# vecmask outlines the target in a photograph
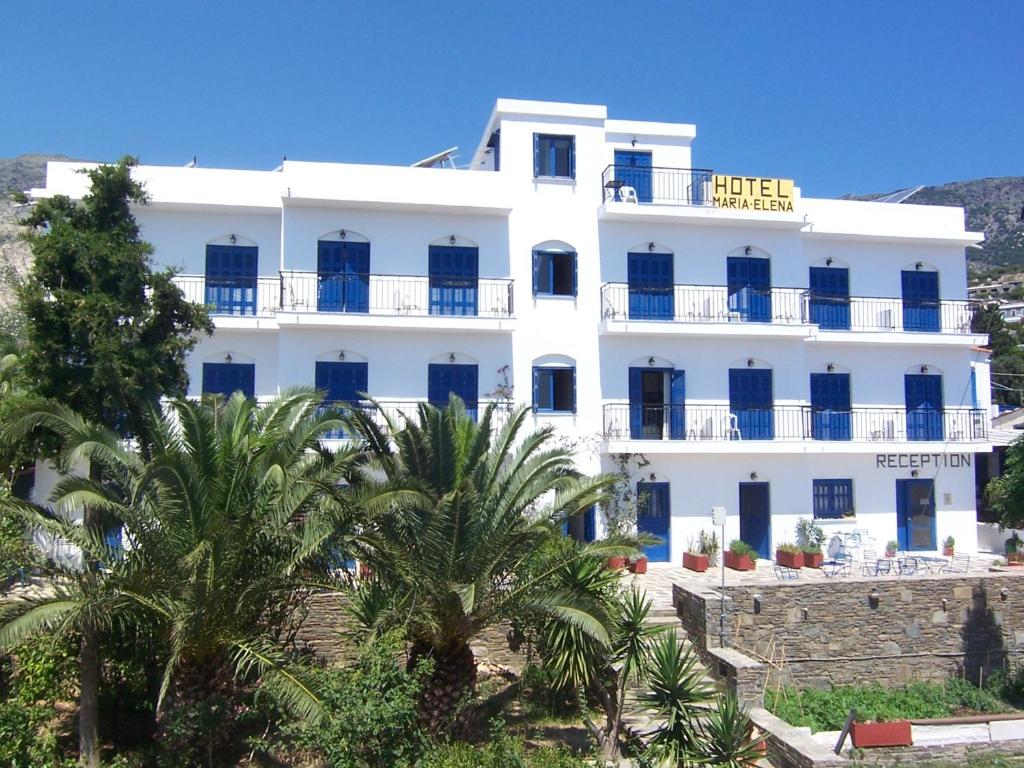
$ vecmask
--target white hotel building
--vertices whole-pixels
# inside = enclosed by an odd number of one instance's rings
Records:
[[[816,516],[827,532],[867,528],[881,547],[893,538],[905,549],[935,552],[950,534],[961,551],[976,551],[974,454],[988,451],[989,385],[985,337],[970,333],[964,250],[983,236],[965,230],[962,209],[807,198],[790,181],[730,178],[694,168],[694,125],[608,119],[604,106],[499,99],[467,170],[286,161],[273,171],[141,166],[134,171],[152,198],[135,212],[158,264],[174,266],[186,296],[211,305],[217,331],[197,345],[189,360],[192,394],[239,389],[262,398],[289,386],[317,384],[335,399],[352,401],[365,391],[389,408],[424,400],[445,401],[452,390],[472,405],[505,396],[534,407],[531,424],[551,424],[576,446],[582,471],[613,470],[615,455],[636,454],[632,479],[645,499],[638,526],[665,541],[649,549],[650,560],[679,564],[690,538],[709,525],[712,505],[728,509],[727,539],[742,537],[768,557],[777,543],[794,540],[798,518]],[[46,187],[33,194],[81,197],[88,182],[73,163],[49,163]],[[579,535],[601,535],[601,511],[575,528]]]

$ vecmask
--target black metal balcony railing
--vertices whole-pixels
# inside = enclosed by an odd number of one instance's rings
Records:
[[[928,409],[909,411],[903,408],[856,406],[848,410],[817,409],[807,405],[778,405],[771,408],[733,408],[727,405],[668,404],[648,405],[607,402],[604,406],[604,436],[610,440],[683,440],[698,441],[763,440],[778,441],[825,441],[926,442],[930,441],[981,442],[989,437],[985,410],[966,408]]]
[[[713,205],[712,171],[707,169],[686,169],[662,167],[640,167],[625,165],[609,165],[602,173],[603,200],[607,202],[629,202],[634,203],[708,207]]]
[[[825,330],[902,331],[911,332],[937,332],[957,334],[970,334],[974,305],[968,300],[906,301],[896,298],[858,297],[842,297],[826,296],[808,292],[808,313],[810,322]]]
[[[211,314],[265,317],[271,316],[279,309],[280,299],[280,280],[274,277],[240,278],[225,277],[209,278],[202,275],[176,275],[172,280],[181,290],[187,301],[211,307]]]
[[[372,418],[377,425],[384,428],[389,420],[399,429],[403,428],[409,419],[416,419],[420,405],[427,402],[426,400],[380,400],[375,403],[366,400],[353,403],[336,403],[345,410],[357,408]],[[491,421],[492,429],[499,429],[506,423],[512,410],[512,405],[503,401],[496,404]],[[466,402],[467,413],[476,421],[483,414],[490,401]],[[325,434],[326,439],[345,439],[351,436],[343,427]],[[444,407],[448,403],[435,403],[439,407]]]

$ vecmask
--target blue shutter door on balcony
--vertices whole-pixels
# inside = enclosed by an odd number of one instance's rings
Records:
[[[661,253],[629,253],[627,257],[627,271],[629,298],[629,319],[671,320],[674,316],[673,273],[673,255]]]
[[[928,332],[936,332],[940,330],[940,311],[938,273],[931,271],[918,271],[902,271],[903,326],[905,331]]]
[[[616,180],[621,181],[623,186],[632,187],[636,192],[638,201],[642,203],[652,202],[652,154],[648,152],[616,150],[614,154],[615,176]]]
[[[851,412],[850,375],[845,373],[811,373],[810,378],[812,421],[812,437],[817,440],[851,440]]]
[[[630,439],[643,439],[643,399],[642,380],[643,368],[635,367],[630,367],[628,371],[629,421],[630,433]]]
[[[735,415],[740,440],[769,440],[774,438],[774,428],[772,371],[767,369],[729,369],[730,412]]]
[[[258,248],[251,246],[206,245],[205,303],[214,307],[213,312],[217,314],[248,315],[255,315],[257,310]]]
[[[741,320],[755,322],[770,322],[772,310],[770,262],[767,258],[743,257],[727,257],[727,284],[729,307],[730,312],[738,313]]]
[[[218,394],[228,397],[235,391],[240,391],[248,398],[254,398],[254,380],[255,368],[254,364],[234,363],[204,363],[202,374],[202,394]]]
[[[474,247],[429,246],[429,261],[430,315],[477,316],[478,262],[478,249]]]
[[[365,242],[318,241],[318,311],[364,313],[369,311],[370,244]]]
[[[905,392],[907,431],[907,440],[927,441],[944,440],[943,413],[942,376],[933,374],[906,374],[905,379]]]
[[[360,398],[359,393],[368,391],[368,364],[364,362],[329,362],[317,361],[315,367],[315,386],[326,393],[326,400],[333,402],[356,403]]]
[[[811,267],[809,271],[810,306],[810,321],[824,329],[849,330],[850,323],[849,270],[845,268]]]
[[[462,399],[466,405],[467,412],[475,419],[477,415],[478,397],[478,367],[474,364],[429,364],[428,369],[428,401],[435,406],[443,408],[447,406],[449,399],[449,394],[454,394]]]
[[[672,369],[669,373],[670,383],[670,412],[669,417],[670,439],[678,440],[685,439],[686,435],[685,420],[685,371]]]
[[[667,562],[670,558],[670,541],[669,536],[671,515],[669,491],[669,482],[638,482],[637,487],[637,529],[639,533],[645,533],[659,538],[660,542],[644,546],[644,554],[651,562]]]

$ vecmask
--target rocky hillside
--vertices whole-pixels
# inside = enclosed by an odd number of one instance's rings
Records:
[[[926,186],[905,201],[911,204],[944,205],[960,206],[966,209],[968,229],[972,231],[983,231],[987,237],[981,249],[969,248],[966,255],[973,272],[995,267],[1007,267],[1024,270],[1024,223],[1021,219],[1024,212],[1024,177],[997,177],[947,183],[940,186]],[[882,196],[882,194],[847,197],[850,199],[872,200]]]

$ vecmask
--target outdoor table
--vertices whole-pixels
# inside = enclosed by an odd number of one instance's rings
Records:
[[[834,560],[826,561],[821,564],[821,570],[826,578],[834,578],[841,575],[849,575],[851,570],[851,565],[850,561],[846,559]]]
[[[922,568],[929,573],[936,573],[942,571],[940,570],[950,564],[946,558],[939,557],[917,556],[916,559],[920,568]]]

